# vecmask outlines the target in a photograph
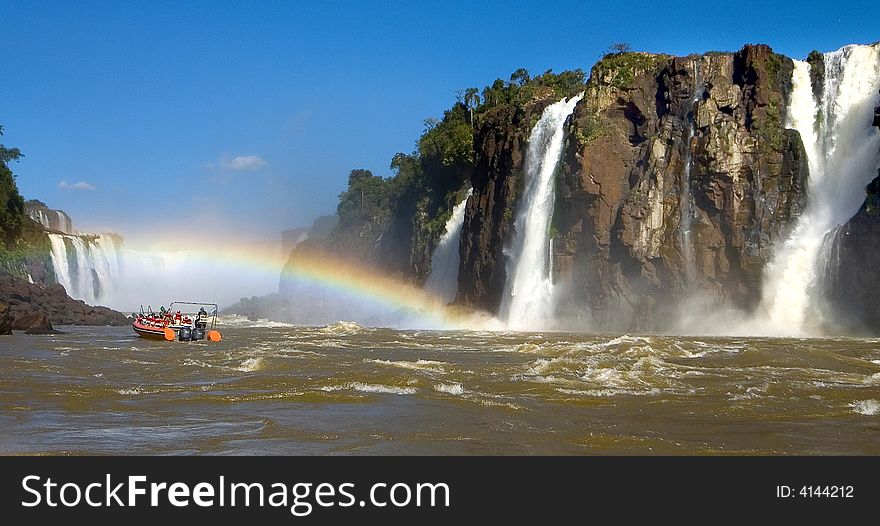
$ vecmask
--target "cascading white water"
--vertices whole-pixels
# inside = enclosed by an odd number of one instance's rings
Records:
[[[464,199],[453,208],[452,213],[445,226],[445,232],[433,252],[431,262],[431,270],[426,280],[424,288],[434,294],[445,303],[449,303],[455,299],[457,293],[460,262],[460,239],[465,216],[465,210],[468,199],[472,193],[472,189],[469,189]]]
[[[39,223],[45,228],[50,228],[49,220],[43,210],[37,209],[29,209],[28,213],[31,218],[35,221]]]
[[[507,281],[501,307],[501,315],[510,328],[520,330],[545,327],[552,323],[554,312],[553,286],[551,268],[551,247],[549,229],[555,203],[555,173],[562,154],[565,135],[564,123],[584,94],[580,94],[570,99],[564,99],[547,107],[531,132],[525,159],[524,186],[517,208],[511,246],[507,252],[508,260]]]
[[[118,249],[111,235],[85,236],[64,235],[49,233],[51,248],[50,256],[57,281],[64,286],[70,296],[93,304],[100,303],[112,294],[115,280],[119,276]]]
[[[880,131],[872,126],[873,111],[880,101],[880,43],[869,46],[853,45],[824,55],[825,73],[822,101],[815,100],[810,82],[810,65],[796,60],[792,79],[793,88],[788,111],[788,126],[799,131],[807,153],[809,170],[807,206],[790,237],[777,250],[765,273],[760,312],[765,312],[770,325],[769,332],[790,335],[804,335],[816,332],[816,325],[821,323],[821,294],[817,293],[821,268],[828,266],[823,260],[823,247],[826,235],[854,215],[865,199],[865,187],[877,174],[880,163]]]

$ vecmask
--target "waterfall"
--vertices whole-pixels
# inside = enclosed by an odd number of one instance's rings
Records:
[[[524,184],[514,221],[512,241],[508,251],[507,281],[501,306],[501,315],[509,327],[515,329],[529,329],[549,325],[554,315],[554,305],[551,260],[550,224],[555,204],[555,182],[556,170],[561,158],[565,136],[564,123],[584,94],[564,99],[547,107],[531,132],[525,157]]]
[[[679,203],[680,236],[681,254],[685,270],[685,289],[694,286],[696,272],[695,265],[695,256],[693,244],[692,227],[694,213],[693,202],[691,195],[690,180],[692,168],[692,144],[695,133],[696,123],[695,113],[697,108],[697,104],[702,97],[704,89],[700,75],[699,62],[695,59],[692,63],[694,78],[694,91],[691,101],[690,109],[687,117],[688,125],[685,143],[685,156],[681,184]]]
[[[425,282],[425,289],[432,292],[445,303],[453,301],[457,293],[460,261],[460,244],[461,232],[464,222],[466,204],[473,190],[469,189],[464,199],[453,208],[452,213],[445,226],[445,232],[433,252],[431,262],[431,270]]]
[[[50,233],[49,237],[51,246],[50,257],[57,281],[63,286],[71,297],[85,301],[91,304],[97,304],[109,298],[113,291],[114,283],[120,272],[118,252],[119,248],[111,235],[95,235],[83,236],[65,235]]]
[[[760,311],[766,312],[772,331],[780,334],[801,335],[814,333],[821,322],[821,274],[828,271],[831,243],[825,243],[826,236],[856,213],[866,197],[865,187],[877,174],[880,163],[880,131],[871,125],[880,87],[880,43],[869,46],[853,45],[824,55],[825,71],[822,100],[815,100],[810,81],[810,64],[795,60],[787,125],[800,133],[808,158],[809,171],[807,205],[789,238],[779,246],[765,272]]]

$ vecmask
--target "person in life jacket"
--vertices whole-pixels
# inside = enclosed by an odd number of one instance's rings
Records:
[[[196,317],[195,322],[195,326],[198,328],[205,328],[207,325],[207,321],[208,315],[204,308],[205,307],[201,307]]]

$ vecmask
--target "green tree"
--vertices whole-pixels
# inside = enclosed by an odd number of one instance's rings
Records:
[[[337,212],[340,218],[340,224],[345,228],[362,229],[367,223],[379,221],[387,211],[388,194],[385,181],[382,177],[373,175],[370,170],[356,169],[351,171],[348,181],[348,189],[340,194]]]
[[[9,167],[9,163],[20,159],[23,155],[18,148],[7,148],[0,143],[0,234],[6,247],[12,248],[20,237],[25,219],[25,209],[24,200],[18,190],[13,173]],[[0,136],[3,136],[3,129],[0,125]]]
[[[480,104],[480,100],[479,89],[472,87],[465,90],[463,99],[465,105],[468,109],[469,113],[469,122],[473,127],[473,115],[474,111]]]
[[[528,70],[524,68],[519,68],[511,74],[510,79],[511,83],[519,87],[521,87],[529,83],[531,79]]]

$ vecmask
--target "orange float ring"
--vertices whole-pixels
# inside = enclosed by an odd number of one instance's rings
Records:
[[[174,341],[176,338],[176,334],[174,330],[166,327],[163,332],[164,332],[164,337],[166,341]]]
[[[209,330],[206,336],[207,336],[208,341],[214,342],[218,342],[222,340],[222,336],[220,332],[216,330]]]

